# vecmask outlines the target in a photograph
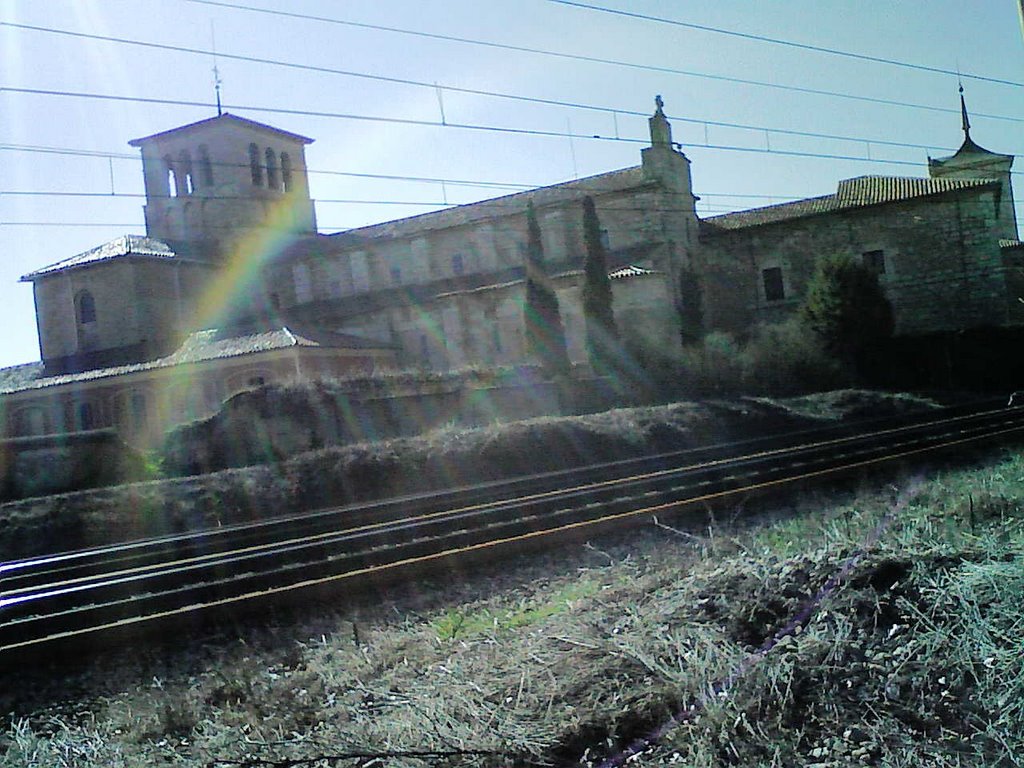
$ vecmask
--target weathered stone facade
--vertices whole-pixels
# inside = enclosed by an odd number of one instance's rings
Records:
[[[857,203],[848,207],[769,221],[756,221],[747,213],[714,218],[703,221],[701,258],[705,283],[705,321],[708,327],[741,333],[755,323],[779,320],[798,306],[820,257],[836,254],[850,255],[874,268],[894,308],[897,335],[912,335],[1015,322],[1022,318],[1015,297],[1010,295],[1006,268],[998,234],[999,183],[962,181],[954,188],[915,180],[921,194],[890,201]],[[878,180],[879,187],[893,180]],[[862,187],[873,186],[865,179]]]
[[[5,434],[9,436],[37,435],[113,427],[134,443],[144,444],[159,438],[168,426],[206,417],[217,411],[226,397],[265,384],[364,376],[393,367],[393,349],[325,334],[310,339],[287,329],[247,333],[194,332],[172,355],[146,362],[68,374],[47,376],[39,363],[4,370],[0,382]]]
[[[131,142],[143,151],[147,237],[129,236],[24,276],[34,288],[43,363],[0,371],[8,434],[35,434],[113,425],[130,435],[153,435],[166,426],[209,413],[224,397],[253,384],[353,375],[396,366],[442,369],[532,363],[524,341],[523,287],[527,205],[537,210],[549,274],[554,274],[571,360],[586,363],[579,269],[583,262],[582,199],[593,198],[610,255],[616,323],[627,342],[669,353],[702,329],[745,333],[753,324],[781,319],[797,307],[821,256],[851,254],[875,270],[895,310],[897,334],[912,335],[1024,323],[1024,246],[1017,239],[1010,174],[1013,158],[984,150],[972,141],[964,108],[964,144],[952,157],[929,160],[929,178],[861,177],[840,182],[836,194],[697,220],[688,159],[674,142],[659,98],[640,166],[332,235],[318,235],[305,164],[306,138],[227,114]],[[220,312],[210,314],[211,299],[218,299]]]

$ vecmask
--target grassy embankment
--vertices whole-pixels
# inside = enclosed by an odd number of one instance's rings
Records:
[[[908,396],[894,396],[849,390],[780,402],[747,400],[740,403],[680,403],[669,406],[621,409],[580,417],[546,417],[479,428],[443,428],[421,436],[335,447],[296,455],[276,463],[228,470],[194,477],[168,479],[18,501],[0,505],[0,558],[22,557],[246,521],[404,494],[428,492],[469,484],[555,470],[815,426],[852,416],[881,415],[926,407],[928,402]]]
[[[639,530],[478,574],[411,586],[380,601],[347,604],[310,613],[301,622],[248,632],[244,642],[196,643],[184,650],[133,656],[63,681],[67,702],[34,709],[24,702],[0,739],[0,766],[166,765],[325,765],[293,761],[352,752],[490,750],[498,755],[454,757],[448,765],[596,764],[640,736],[661,731],[638,764],[701,766],[1013,766],[1024,760],[1024,458],[1008,451],[985,466],[944,471],[830,498],[823,492],[687,530],[647,524]],[[419,766],[432,763],[406,758],[374,764]]]

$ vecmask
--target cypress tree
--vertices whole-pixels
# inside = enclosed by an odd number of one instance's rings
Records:
[[[558,301],[545,265],[541,233],[535,210],[531,201],[527,208],[528,239],[526,253],[526,297],[524,310],[526,339],[528,350],[548,373],[561,374],[567,373],[570,367]]]
[[[600,223],[593,200],[589,195],[583,199],[583,230],[585,249],[584,271],[585,277],[582,293],[582,302],[586,328],[586,344],[590,361],[596,372],[603,373],[614,369],[617,362],[618,334],[612,306],[613,298],[611,284],[608,274],[607,255],[602,239]]]

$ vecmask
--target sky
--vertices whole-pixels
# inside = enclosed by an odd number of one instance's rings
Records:
[[[957,72],[961,73],[975,142],[993,151],[1024,155],[1024,48],[1016,0],[579,0],[579,5],[558,0],[0,0],[0,367],[39,359],[31,286],[18,277],[124,234],[144,234],[141,160],[127,141],[216,115],[213,67],[218,67],[224,110],[313,138],[306,155],[320,232],[334,232],[638,164],[656,94],[661,94],[677,140],[690,161],[701,216],[834,192],[838,180],[866,174],[926,176],[926,157],[950,155],[961,143]]]

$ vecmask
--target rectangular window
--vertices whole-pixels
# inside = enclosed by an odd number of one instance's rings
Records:
[[[464,259],[462,253],[457,253],[452,256],[452,273],[457,276],[464,274]]]
[[[304,263],[296,263],[292,268],[295,297],[296,303],[303,303],[311,301],[313,296],[312,289],[312,281],[310,269],[308,265]]]
[[[140,393],[133,393],[131,396],[131,407],[133,423],[136,430],[143,430],[147,427],[148,417],[147,404],[145,396]]]
[[[764,269],[762,273],[766,300],[770,302],[783,300],[785,296],[782,269],[777,266],[772,268]]]
[[[401,282],[401,270],[399,266],[394,266],[390,268],[390,272],[391,280],[394,285],[399,285]]]
[[[877,275],[881,275],[886,273],[884,250],[872,250],[862,253],[863,264],[866,268]]]

